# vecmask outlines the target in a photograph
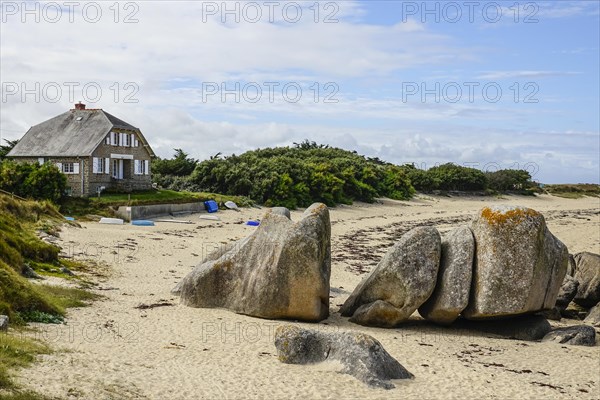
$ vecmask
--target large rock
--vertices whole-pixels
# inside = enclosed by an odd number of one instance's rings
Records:
[[[579,286],[574,302],[584,307],[592,307],[600,302],[600,255],[588,252],[582,252],[575,255],[574,257],[576,264],[575,274],[574,277],[579,282]]]
[[[272,213],[284,216],[288,218],[289,219],[291,219],[291,214],[289,210],[285,207],[273,207],[271,210]]]
[[[574,256],[571,254],[569,254],[569,258],[567,270],[567,275],[571,276],[572,277],[574,276],[576,268],[576,264]]]
[[[301,220],[294,224],[287,216],[268,211],[260,225],[252,235],[212,253],[177,285],[173,292],[180,294],[182,303],[191,307],[226,308],[242,314],[265,318],[279,318],[318,321],[328,317],[329,309],[329,286],[331,261],[330,248],[330,228],[329,211],[324,204],[316,203],[306,210]]]
[[[442,240],[441,260],[437,280],[437,284],[431,297],[418,309],[420,314],[426,319],[439,324],[449,324],[455,321],[468,304],[471,282],[475,244],[471,228],[464,226],[455,229],[446,234]]]
[[[509,206],[484,207],[473,221],[472,228],[476,244],[476,251],[469,305],[463,312],[463,316],[470,319],[487,319],[531,313],[554,307],[558,293],[567,270],[568,254],[566,246],[550,233],[541,214],[532,209]]]
[[[588,314],[584,320],[584,323],[597,327],[600,327],[600,303],[597,304],[597,305],[590,309],[589,313]]]
[[[596,333],[593,327],[586,325],[578,325],[562,328],[557,328],[548,333],[542,340],[544,342],[553,342],[570,345],[591,346],[595,346],[595,341]]]
[[[441,240],[438,231],[431,227],[420,227],[412,230],[405,234],[387,253],[380,262],[355,289],[339,311],[344,316],[352,316],[351,321],[362,325],[386,327],[393,327],[409,318],[411,314],[429,298],[435,287],[441,252]]]
[[[395,388],[389,379],[407,379],[415,377],[408,371],[384,349],[380,342],[371,336],[362,333],[348,332],[327,333],[304,329],[291,325],[284,325],[277,328],[275,335],[275,344],[280,362],[291,364],[309,364],[327,361],[338,361],[343,365],[342,373],[349,374],[369,385],[386,389]]]
[[[576,295],[579,285],[578,281],[572,277],[568,275],[566,275],[564,280],[559,291],[556,302],[556,308],[561,312],[565,310]]]
[[[512,339],[528,341],[537,341],[542,339],[545,335],[551,331],[551,326],[545,317],[538,315],[526,315],[509,318],[496,320],[473,321],[461,319],[452,327],[494,334],[502,337],[505,339]]]

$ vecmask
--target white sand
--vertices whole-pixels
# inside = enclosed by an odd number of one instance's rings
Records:
[[[67,228],[61,235],[61,244],[79,259],[86,257],[109,263],[114,273],[99,284],[106,298],[86,308],[70,310],[67,325],[42,327],[36,336],[45,338],[57,351],[21,373],[20,382],[28,388],[62,398],[107,399],[324,398],[480,399],[600,398],[600,347],[593,348],[497,339],[481,334],[431,326],[421,322],[417,314],[407,326],[394,329],[367,328],[350,323],[336,311],[364,275],[351,270],[370,270],[397,236],[414,225],[428,221],[443,231],[460,224],[487,203],[504,203],[526,205],[544,213],[551,231],[567,245],[571,253],[582,251],[600,252],[600,198],[569,199],[541,196],[537,197],[473,198],[421,197],[409,202],[386,201],[381,204],[342,206],[331,211],[333,252],[331,315],[324,323],[299,325],[324,330],[351,330],[365,332],[380,340],[387,351],[417,377],[413,380],[397,381],[394,390],[371,389],[351,376],[338,374],[339,366],[326,363],[310,366],[286,365],[277,360],[273,339],[274,329],[286,321],[270,321],[239,315],[226,310],[189,308],[181,305],[169,290],[214,247],[250,234],[256,228],[237,223],[261,217],[265,210],[220,211],[221,222],[201,220],[197,214],[182,219],[195,221],[191,225],[159,223],[155,227],[115,226],[84,222],[83,229]],[[168,301],[176,305],[140,310],[135,306]],[[292,219],[299,218],[301,211],[292,212]],[[563,320],[560,324],[577,322]]]

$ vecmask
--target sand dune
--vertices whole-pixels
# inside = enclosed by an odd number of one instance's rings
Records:
[[[195,222],[189,225],[160,223],[153,227],[115,226],[83,223],[83,229],[67,228],[62,232],[60,242],[66,252],[79,259],[89,258],[112,267],[107,278],[96,278],[100,293],[107,297],[90,307],[70,310],[67,325],[41,325],[35,335],[48,341],[57,351],[44,357],[30,369],[21,371],[21,383],[28,388],[63,398],[102,399],[327,398],[413,398],[417,399],[478,398],[600,398],[600,347],[593,348],[504,340],[479,333],[437,327],[424,323],[416,313],[409,324],[396,329],[367,328],[350,323],[337,312],[340,305],[391,244],[412,227],[420,225],[434,225],[442,232],[468,221],[479,208],[488,203],[518,204],[531,207],[543,213],[552,232],[568,246],[570,252],[589,251],[600,253],[600,198],[564,199],[550,196],[490,198],[453,198],[421,196],[410,202],[386,200],[376,204],[358,204],[331,209],[332,237],[331,317],[319,324],[298,324],[312,329],[361,331],[376,337],[391,355],[416,376],[414,380],[394,382],[397,387],[390,391],[370,388],[350,376],[338,374],[336,364],[305,366],[280,364],[273,343],[274,329],[285,321],[270,321],[239,315],[226,310],[188,308],[179,304],[170,290],[206,253],[223,244],[250,234],[255,228],[242,224],[247,220],[260,218],[265,210],[253,209],[220,212],[221,222],[202,220],[196,215],[184,217]],[[302,211],[293,211],[292,218],[297,219]],[[564,319],[559,325],[578,323]]]

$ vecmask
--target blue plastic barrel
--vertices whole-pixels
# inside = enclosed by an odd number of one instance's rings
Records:
[[[210,213],[214,213],[218,211],[218,204],[213,200],[209,200],[204,202],[205,207],[209,214]]]

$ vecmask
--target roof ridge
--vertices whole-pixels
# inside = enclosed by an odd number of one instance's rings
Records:
[[[122,127],[122,128],[138,130],[139,132],[139,128],[136,127],[117,117],[103,110],[101,110],[103,115],[113,126],[118,127]]]

